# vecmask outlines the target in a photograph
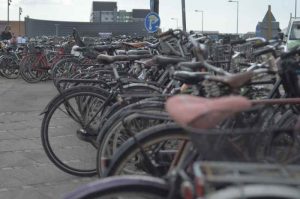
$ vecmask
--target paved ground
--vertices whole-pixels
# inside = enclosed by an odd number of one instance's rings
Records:
[[[43,151],[40,139],[40,127],[42,118],[39,114],[50,100],[56,95],[56,91],[51,82],[44,82],[36,84],[28,84],[21,79],[15,80],[8,80],[0,77],[0,198],[15,199],[22,198],[27,199],[43,198],[41,199],[56,198],[61,198],[61,196],[79,186],[96,179],[86,178],[80,178],[69,175],[56,168],[48,159]]]

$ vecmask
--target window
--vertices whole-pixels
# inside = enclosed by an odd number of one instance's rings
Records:
[[[300,40],[300,23],[294,23],[292,27],[290,36],[290,40]]]

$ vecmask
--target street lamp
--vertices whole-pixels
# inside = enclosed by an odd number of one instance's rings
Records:
[[[229,0],[228,2],[238,3],[237,4],[237,33],[238,35],[239,29],[238,31],[239,25],[239,1],[235,0]]]
[[[19,7],[19,35],[21,35],[21,16],[23,11],[21,7]]]
[[[295,19],[297,16],[297,0],[295,0]]]
[[[175,20],[177,25],[177,30],[178,28],[178,18],[171,18],[171,20]]]
[[[203,30],[204,22],[204,11],[200,10],[195,10],[195,12],[201,12],[202,14],[202,35],[204,32],[204,28]]]
[[[9,25],[9,8],[11,4],[12,0],[8,0],[8,4],[6,5],[8,5],[7,10],[8,8],[7,15],[7,25]]]

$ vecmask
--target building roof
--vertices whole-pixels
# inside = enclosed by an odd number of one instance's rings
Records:
[[[132,17],[135,18],[145,18],[150,11],[149,9],[133,9],[132,12]]]
[[[271,10],[271,6],[269,4],[268,10],[266,14],[263,19],[263,22],[268,22],[270,18],[271,20],[272,21],[276,21],[276,20]]]
[[[117,9],[117,2],[107,2],[97,1],[93,1],[92,8],[93,11],[113,11]]]

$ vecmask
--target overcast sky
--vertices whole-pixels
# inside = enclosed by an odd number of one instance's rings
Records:
[[[18,20],[18,8],[20,5],[23,9],[23,16],[29,15],[31,18],[51,20],[78,21],[89,21],[89,18],[91,10],[92,0],[12,0],[12,4],[10,8],[10,16],[11,20]],[[201,30],[201,13],[196,13],[194,9],[203,10],[204,12],[204,30],[218,30],[221,32],[231,33],[236,31],[236,13],[237,3],[229,3],[228,0],[186,0],[187,14],[187,30]],[[261,21],[266,13],[269,4],[272,5],[272,10],[275,17],[280,23],[281,29],[285,28],[288,24],[290,13],[294,14],[295,6],[295,0],[239,0],[240,16],[239,30],[243,33],[250,31],[254,31],[258,21]],[[160,15],[162,19],[162,26],[163,30],[176,27],[176,21],[170,19],[173,18],[178,18],[181,27],[181,0],[160,0]],[[149,0],[116,0],[118,3],[118,9],[126,10],[130,10],[133,8],[149,8]],[[7,0],[0,0],[0,20],[7,20]],[[300,0],[297,4],[300,6]],[[300,15],[300,9],[299,10],[299,17]]]

